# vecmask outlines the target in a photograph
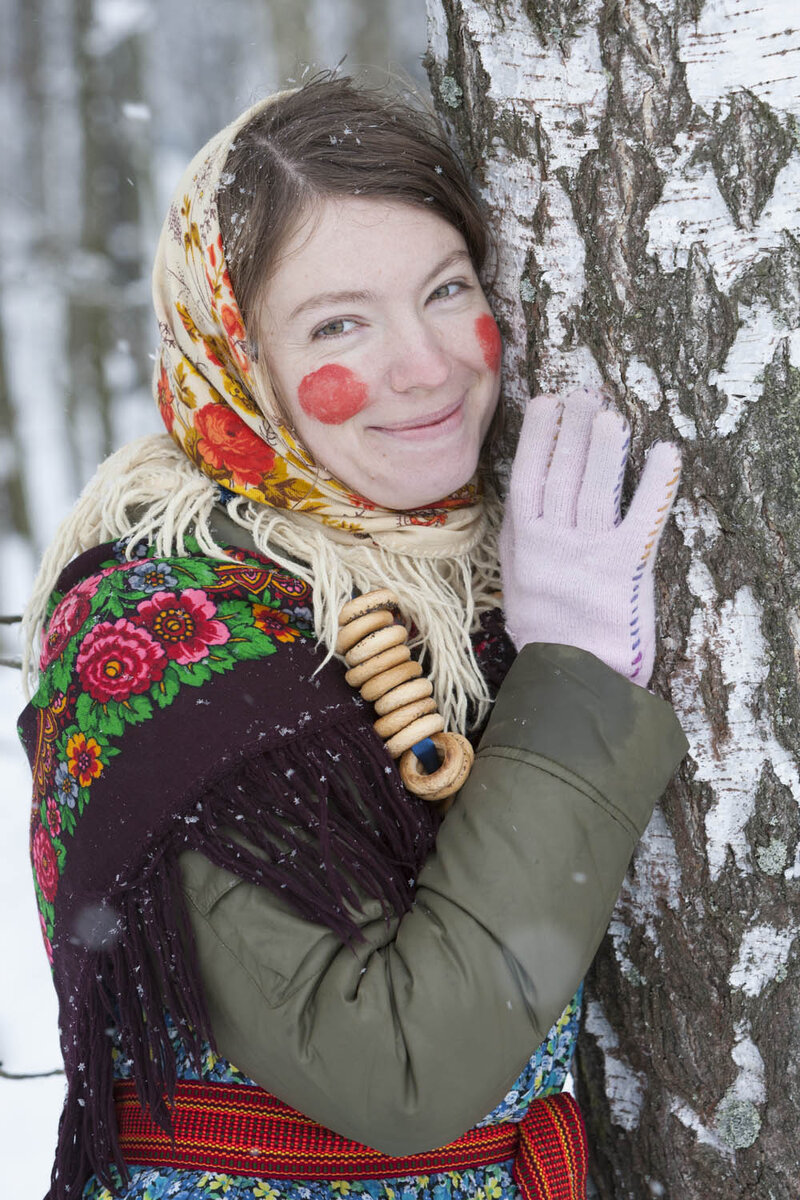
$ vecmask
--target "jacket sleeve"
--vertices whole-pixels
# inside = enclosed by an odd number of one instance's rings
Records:
[[[535,645],[524,647],[501,689],[470,776],[440,828],[435,849],[418,876],[415,906],[399,920],[385,922],[376,903],[367,900],[361,922],[366,940],[353,951],[327,929],[299,918],[272,895],[213,866],[196,851],[182,854],[181,866],[212,1025],[220,1052],[262,1086],[334,1131],[392,1155],[408,1155],[447,1143],[471,1127],[500,1101],[581,981],[603,935],[634,847],[687,744],[668,704],[625,680],[585,651],[563,646]]]

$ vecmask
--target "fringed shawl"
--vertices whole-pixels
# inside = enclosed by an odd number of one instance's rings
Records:
[[[433,845],[437,821],[430,807],[409,795],[333,656],[338,608],[356,590],[389,585],[397,591],[448,726],[464,730],[485,718],[491,696],[472,642],[496,603],[498,504],[485,502],[476,479],[423,512],[380,510],[320,469],[285,426],[265,371],[254,371],[225,259],[215,200],[231,144],[250,114],[245,114],[204,146],[180,181],[163,230],[154,272],[154,295],[161,336],[153,388],[168,433],[126,446],[100,467],[45,557],[26,616],[26,669],[43,626],[45,637],[36,690],[20,721],[34,776],[31,843],[43,935],[54,973],[68,1086],[50,1200],[76,1200],[91,1172],[111,1188],[111,1164],[123,1171],[112,1104],[111,1029],[132,1061],[140,1101],[166,1129],[176,1070],[163,1015],[168,1010],[194,1054],[211,1035],[180,886],[177,858],[186,848],[279,895],[303,917],[326,924],[348,943],[357,938],[358,894],[379,898],[388,917],[411,906],[415,874]],[[223,489],[228,498],[228,518],[260,553],[229,552],[210,521]],[[129,545],[99,546],[124,536]]]
[[[309,586],[263,556],[232,549],[228,562],[204,556],[198,549],[184,557],[160,557],[119,544],[88,551],[64,570],[50,605],[38,690],[21,717],[20,730],[34,773],[31,843],[42,930],[59,998],[61,1034],[68,1088],[50,1196],[55,1200],[75,1200],[92,1171],[109,1187],[112,1162],[123,1172],[113,1111],[110,1030],[117,1029],[123,1052],[133,1060],[139,1099],[166,1128],[176,1071],[163,1015],[167,1010],[196,1054],[203,1039],[212,1041],[176,864],[181,851],[194,848],[243,879],[270,889],[305,918],[326,924],[348,943],[358,938],[359,894],[380,898],[388,918],[411,907],[414,877],[433,845],[438,820],[430,807],[406,793],[360,698],[345,682],[338,662],[325,664],[314,638]]]

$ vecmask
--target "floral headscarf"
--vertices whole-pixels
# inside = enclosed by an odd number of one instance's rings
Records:
[[[204,474],[231,491],[272,507],[306,514],[329,526],[407,553],[458,554],[468,552],[482,531],[480,490],[475,480],[431,507],[411,512],[385,509],[357,495],[315,462],[283,422],[273,389],[262,366],[256,370],[249,357],[246,333],[226,265],[217,209],[217,192],[230,148],[239,130],[271,99],[255,106],[210,140],[193,159],[179,183],[161,235],[153,275],[154,300],[162,339],[154,377],[160,414],[173,439]]]
[[[340,607],[356,593],[389,586],[397,595],[412,641],[434,684],[434,696],[449,728],[462,731],[485,713],[489,695],[470,639],[483,613],[497,607],[500,582],[497,549],[500,504],[490,489],[484,497],[476,479],[428,508],[411,511],[385,509],[357,495],[317,464],[286,426],[265,368],[250,359],[246,334],[225,259],[217,209],[217,191],[234,137],[268,100],[249,110],[211,139],[190,164],[179,183],[162,230],[153,273],[154,302],[161,335],[153,388],[168,435],[149,435],[117,451],[98,469],[45,555],[25,617],[25,670],[29,685],[35,686],[38,641],[49,596],[64,565],[84,549],[121,537],[153,545],[160,556],[184,552],[186,534],[194,535],[207,554],[225,557],[227,552],[212,519],[223,499],[230,519],[245,530],[247,541],[312,586],[315,637],[334,655]]]

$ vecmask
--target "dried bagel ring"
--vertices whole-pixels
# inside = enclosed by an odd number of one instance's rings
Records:
[[[436,710],[436,701],[430,695],[392,711],[375,722],[373,727],[381,738],[390,739],[418,719]]]
[[[382,672],[395,667],[410,660],[411,654],[409,647],[404,643],[393,647],[347,671],[344,678],[351,686],[359,688],[365,683]]]
[[[469,775],[474,759],[474,751],[469,741],[459,733],[443,732],[430,737],[442,758],[438,770],[428,774],[412,749],[408,749],[402,756],[399,766],[401,777],[406,788],[413,793],[429,801],[439,801],[453,795],[460,790]]]
[[[407,641],[408,633],[402,625],[394,624],[369,634],[349,650],[345,656],[345,660],[350,667],[357,666],[387,649]]]
[[[378,719],[374,724],[375,731],[384,739],[388,753],[400,762],[401,776],[406,788],[429,801],[440,802],[440,812],[445,812],[468,776],[474,756],[470,743],[459,734],[443,734],[444,720],[436,710],[432,681],[423,677],[421,664],[411,658],[407,629],[394,617],[400,606],[397,596],[388,589],[380,589],[357,597],[346,604],[340,614],[336,652],[344,655],[348,668],[345,677],[350,685],[359,689],[363,698],[374,703]],[[426,738],[432,738],[440,758],[440,766],[430,774],[426,771],[411,748]]]
[[[419,741],[443,730],[444,720],[440,713],[435,712],[421,717],[386,741],[386,748],[392,758],[398,758],[408,749]]]
[[[379,696],[374,703],[375,711],[378,716],[383,716],[412,702],[431,696],[434,686],[429,678],[411,678]]]
[[[368,701],[377,701],[382,697],[400,686],[417,679],[422,675],[422,666],[418,661],[409,659],[383,671],[367,680],[361,688],[360,693],[363,698]],[[376,706],[376,711],[382,716],[381,710]]]
[[[393,614],[386,608],[372,611],[350,621],[347,625],[340,629],[335,648],[337,653],[343,655],[364,637],[377,630],[392,625],[394,621]]]
[[[398,596],[389,589],[383,588],[356,597],[344,604],[339,615],[339,626],[343,627],[355,619],[375,610],[384,608],[396,611],[400,608]]]

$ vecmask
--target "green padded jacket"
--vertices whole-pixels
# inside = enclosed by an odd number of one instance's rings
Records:
[[[184,852],[180,863],[214,1035],[220,1052],[259,1084],[334,1131],[392,1155],[410,1155],[447,1143],[471,1127],[499,1102],[575,991],[606,930],[631,854],[687,744],[669,705],[621,677],[587,652],[566,646],[537,644],[523,648],[501,688],[469,778],[443,822],[434,849],[418,875],[415,905],[401,918],[386,922],[376,901],[366,900],[358,918],[366,940],[351,950],[328,929],[300,918],[271,894],[214,866],[198,852]]]

